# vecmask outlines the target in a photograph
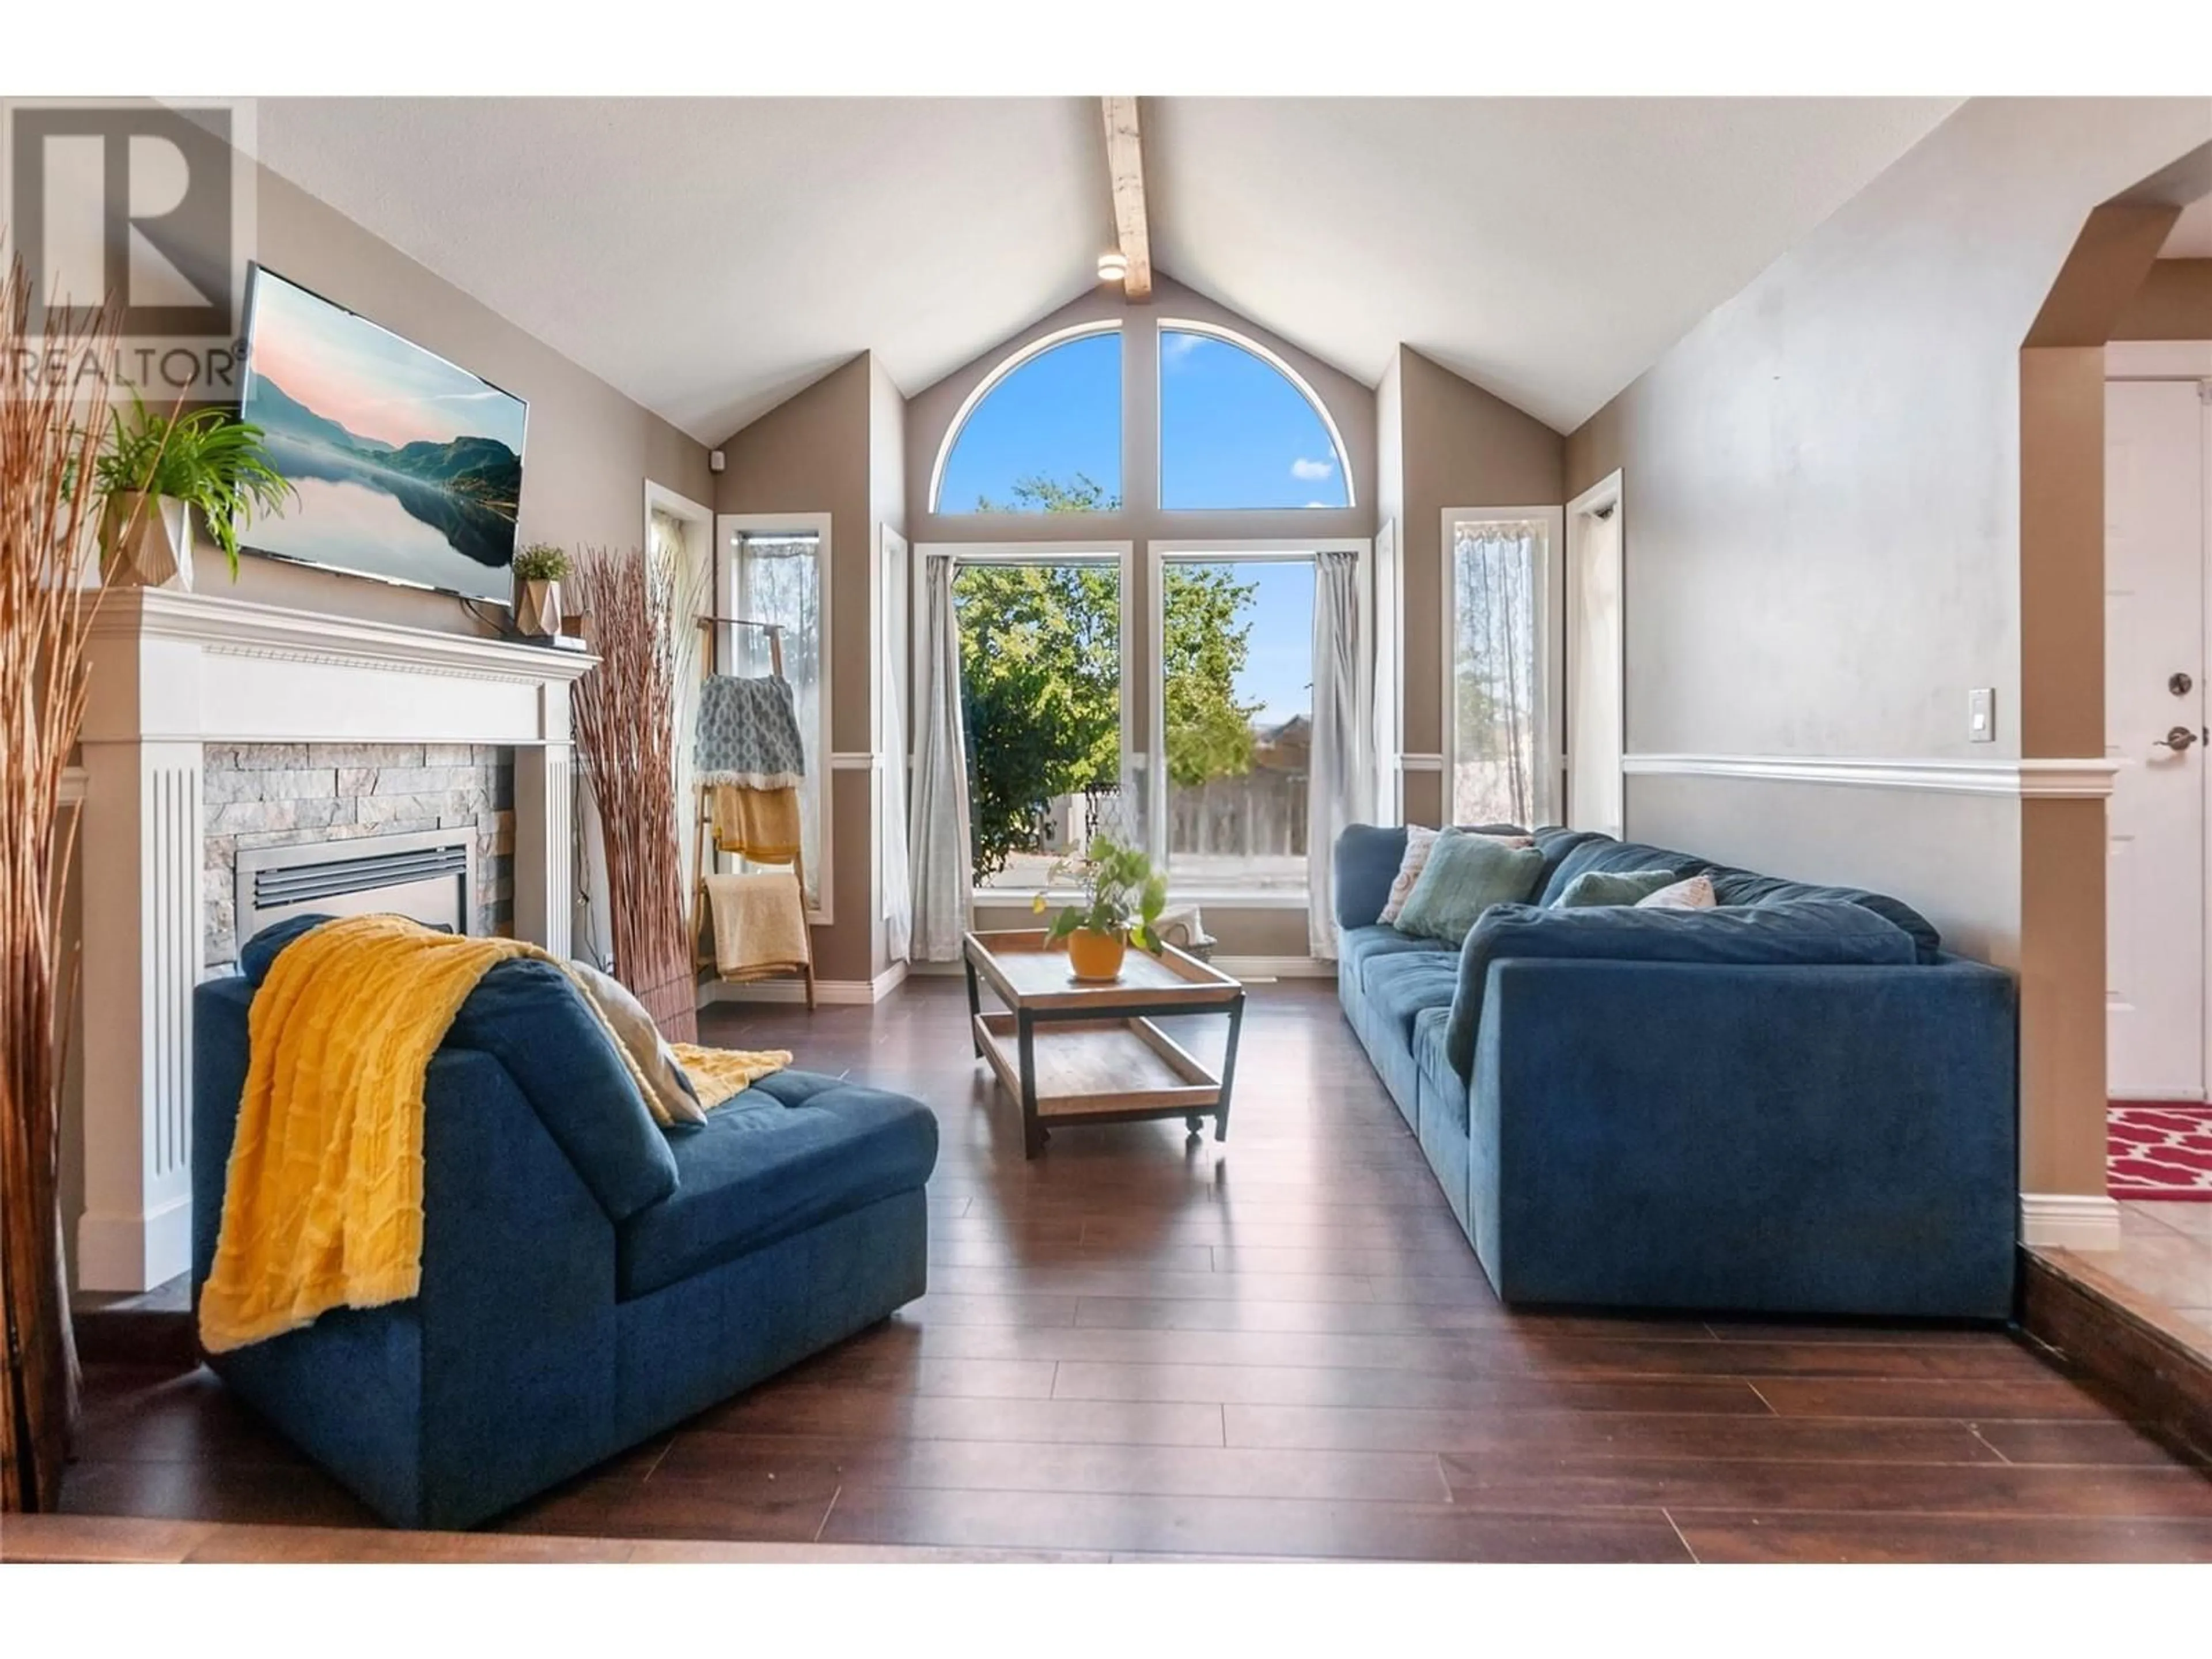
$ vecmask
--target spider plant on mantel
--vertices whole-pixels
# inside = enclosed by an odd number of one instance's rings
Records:
[[[1084,855],[1071,855],[1056,861],[1048,875],[1048,883],[1069,875],[1080,876],[1083,891],[1082,903],[1062,909],[1051,923],[1047,943],[1066,941],[1073,976],[1082,981],[1110,981],[1119,978],[1130,940],[1156,955],[1162,946],[1152,927],[1166,906],[1166,878],[1144,851],[1103,835],[1093,837]],[[1032,910],[1041,914],[1048,906],[1043,894],[1034,898]]]
[[[232,410],[214,407],[168,416],[149,410],[134,392],[130,410],[118,416],[110,442],[94,465],[94,493],[100,507],[99,542],[102,580],[109,586],[174,586],[189,590],[193,583],[190,514],[197,509],[236,578],[239,530],[258,513],[280,514],[296,491],[270,462],[261,428],[240,421]]]

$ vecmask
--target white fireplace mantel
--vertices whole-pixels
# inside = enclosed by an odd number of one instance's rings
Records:
[[[203,753],[208,743],[470,743],[515,749],[514,915],[517,934],[568,955],[572,880],[572,786],[568,686],[597,663],[586,653],[267,606],[212,594],[125,588],[106,593],[93,626],[82,755],[82,827],[85,1212],[77,1233],[78,1283],[89,1291],[148,1290],[188,1268],[191,1243],[191,990],[200,976]]]

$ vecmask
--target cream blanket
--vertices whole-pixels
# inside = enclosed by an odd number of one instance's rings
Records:
[[[804,901],[796,874],[788,869],[746,873],[713,873],[705,878],[714,938],[717,971],[726,976],[798,967],[811,961],[811,940],[804,914]]]

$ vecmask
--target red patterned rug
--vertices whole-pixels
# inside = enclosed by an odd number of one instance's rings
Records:
[[[2113,1101],[2108,1107],[2108,1189],[2113,1198],[2212,1201],[2212,1105]]]

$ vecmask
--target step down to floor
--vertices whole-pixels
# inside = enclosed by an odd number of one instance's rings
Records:
[[[80,1292],[71,1298],[71,1320],[80,1358],[83,1363],[191,1366],[199,1362],[187,1277],[181,1275],[150,1291],[129,1293]]]
[[[2212,1334],[2100,1268],[2094,1261],[2067,1249],[2022,1249],[2021,1324],[2028,1335],[2057,1352],[2075,1376],[2112,1397],[2132,1419],[2152,1426],[2178,1450],[2199,1457],[2212,1456]]]

